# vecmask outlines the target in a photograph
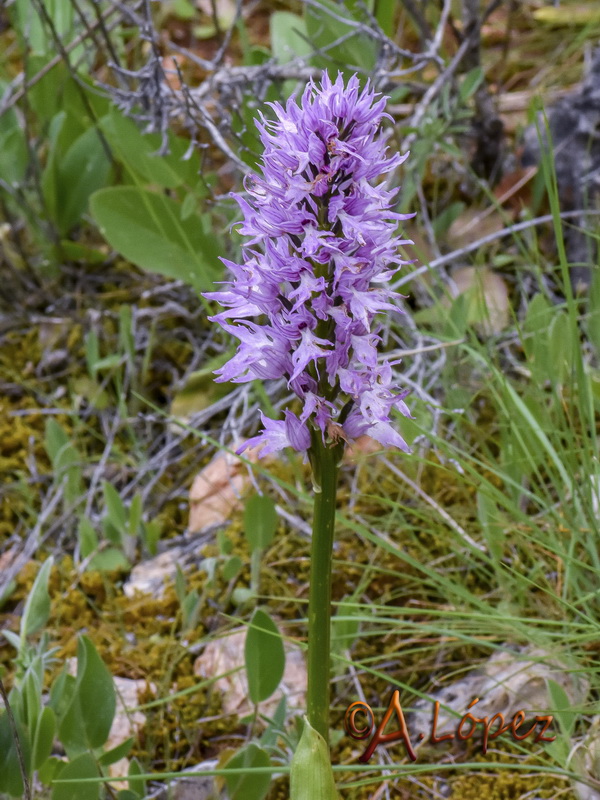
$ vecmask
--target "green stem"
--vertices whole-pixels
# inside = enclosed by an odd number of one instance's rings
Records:
[[[332,557],[335,519],[338,464],[342,448],[338,445],[333,447],[324,446],[319,436],[314,436],[310,452],[315,488],[314,510],[311,555],[308,621],[308,679],[307,706],[309,723],[328,743],[330,698],[330,641]]]

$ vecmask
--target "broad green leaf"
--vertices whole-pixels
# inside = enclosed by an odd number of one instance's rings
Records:
[[[121,759],[126,758],[130,751],[135,740],[132,736],[125,740],[125,741],[102,754],[98,759],[99,765],[107,766],[115,763]]]
[[[264,549],[270,545],[277,529],[278,519],[273,500],[268,496],[253,495],[246,500],[244,511],[244,531],[250,546],[251,550]]]
[[[66,763],[60,758],[56,756],[50,756],[41,766],[38,770],[38,777],[43,786],[50,786],[53,780],[59,775],[66,765]]]
[[[67,503],[73,503],[82,496],[81,467],[81,456],[65,431],[56,420],[50,419],[46,421],[45,434],[45,446],[52,463],[55,479],[60,484],[66,477],[65,486],[65,499]]]
[[[176,563],[175,581],[174,582],[176,594],[179,603],[182,607],[185,601],[186,593],[186,582],[184,574],[179,564]]]
[[[249,693],[252,702],[259,703],[270,697],[277,688],[283,676],[285,665],[285,657],[283,641],[276,625],[268,614],[261,609],[257,609],[254,613],[247,632],[245,646],[245,663],[248,681]]]
[[[33,56],[46,55],[51,48],[50,45],[51,40],[45,30],[41,17],[34,3],[29,0],[15,0],[12,10],[14,30],[22,39],[23,45],[30,51]]]
[[[162,532],[162,524],[160,520],[155,519],[148,522],[142,522],[142,540],[150,555],[155,556],[157,553],[157,545]]]
[[[12,729],[6,710],[0,712],[0,793],[4,792],[14,797],[23,797],[23,785],[17,752]],[[30,774],[31,762],[31,751],[29,737],[25,728],[16,718],[15,722],[27,773]]]
[[[108,737],[116,709],[116,697],[113,679],[108,669],[99,656],[91,640],[82,635],[78,643],[78,667],[76,692],[84,712],[84,726],[86,734],[86,740],[91,748],[96,748],[104,744]],[[88,712],[93,708],[93,714]],[[82,668],[80,674],[80,664]]]
[[[123,164],[130,179],[126,182],[138,185],[142,182],[158,188],[173,189],[184,186],[192,190],[191,194],[196,201],[207,196],[206,176],[201,174],[199,151],[195,148],[190,148],[190,140],[176,136],[170,131],[167,135],[168,153],[158,154],[164,141],[160,133],[142,133],[135,122],[125,117],[113,107],[99,122],[115,158]]]
[[[128,520],[128,516],[122,500],[118,492],[112,484],[107,481],[103,481],[102,488],[105,507],[110,521],[117,529],[121,530],[125,529]]]
[[[196,194],[190,191],[185,197],[182,203],[180,211],[180,217],[182,221],[184,221],[193,215],[196,211],[198,207],[198,198]]]
[[[394,0],[376,0],[375,7],[375,15],[378,23],[386,36],[393,38],[395,13],[400,4]]]
[[[83,492],[82,481],[81,458],[76,448],[72,443],[68,443],[59,453],[53,465],[56,479],[60,482],[66,477],[64,485],[64,499],[68,504],[72,504],[82,497]]]
[[[88,565],[88,570],[95,570],[107,572],[120,571],[126,572],[131,569],[131,565],[121,549],[114,547],[110,547],[100,551],[93,556]]]
[[[182,605],[183,627],[184,630],[191,630],[196,626],[201,606],[201,599],[197,589],[192,589],[187,595]]]
[[[81,558],[87,558],[98,546],[98,538],[95,530],[91,522],[87,517],[83,516],[80,520],[78,528],[78,538]]]
[[[175,188],[183,184],[183,178],[179,171],[173,168],[169,162],[170,158],[156,154],[161,144],[161,135],[153,134],[149,135],[141,133],[134,121],[125,117],[114,108],[101,122],[101,127],[109,142],[116,156],[127,168],[136,171],[144,180],[164,188]]]
[[[128,521],[127,525],[129,534],[136,537],[139,531],[142,519],[142,498],[140,494],[136,494],[132,499],[129,509],[128,516]]]
[[[110,173],[111,163],[104,144],[97,129],[93,127],[84,132],[73,144],[58,165],[56,177],[56,195],[54,199],[55,219],[61,235],[66,235],[81,219],[87,211],[88,201],[92,194],[106,185]]]
[[[55,420],[50,418],[46,421],[45,432],[45,448],[53,464],[57,459],[61,449],[70,443],[69,437],[60,424]]]
[[[305,13],[306,29],[313,48],[324,51],[323,55],[319,54],[313,58],[315,65],[332,68],[332,64],[351,75],[355,67],[370,73],[376,65],[378,48],[374,40],[370,37],[358,32],[340,44],[330,47],[335,41],[353,32],[357,29],[339,18],[346,18],[353,21],[359,21],[362,15],[358,3],[354,0],[338,3],[331,0],[320,0],[319,7],[305,4]]]
[[[50,597],[48,591],[48,584],[50,572],[53,565],[53,557],[51,556],[44,562],[39,571],[29,593],[21,619],[20,632],[23,639],[35,633],[45,625],[50,615]]]
[[[562,686],[552,679],[547,679],[548,689],[552,706],[549,710],[559,723],[562,733],[568,737],[571,735],[577,716],[577,711],[572,708],[572,703]]]
[[[37,724],[34,741],[32,759],[33,769],[39,769],[42,765],[51,755],[56,728],[56,716],[53,710],[50,706],[46,706],[42,711],[38,719]]]
[[[323,737],[311,726],[306,717],[304,717],[304,728],[297,748],[291,763],[290,782],[290,800],[316,800],[340,800],[336,788],[329,755],[329,749]]]
[[[51,800],[96,800],[100,797],[101,783],[83,782],[76,782],[76,779],[83,779],[99,777],[99,770],[91,753],[83,753],[68,763],[53,782]],[[75,780],[73,783],[59,783],[63,780]]]
[[[30,741],[33,741],[38,719],[42,708],[41,699],[41,682],[35,671],[29,667],[26,672],[23,682],[20,688],[23,705],[23,721],[26,725],[28,730]]]
[[[224,580],[229,581],[233,579],[239,573],[243,566],[243,561],[238,555],[231,555],[224,564],[222,569],[222,573]]]
[[[100,658],[94,646],[87,636],[81,636],[78,642],[77,653],[77,674],[69,705],[59,724],[59,737],[68,752],[77,753],[87,748],[92,749],[99,747],[105,743],[113,720],[116,708],[116,696],[112,676]]]
[[[132,186],[105,188],[95,193],[90,200],[91,212],[102,233],[112,247],[139,267],[185,282],[201,291],[211,288],[221,269],[218,259],[219,251],[216,236],[205,235],[197,215],[181,221],[180,205],[171,198]]]
[[[65,664],[63,668],[51,686],[49,704],[55,712],[58,720],[61,721],[68,709],[74,692],[76,679],[68,673],[67,665]]]
[[[145,772],[137,758],[132,758],[129,763],[128,776],[128,789],[141,797],[146,797],[146,782],[144,779],[137,777]]]
[[[475,67],[465,75],[460,86],[459,93],[461,101],[465,102],[475,93],[485,77],[481,67]]]
[[[308,56],[312,51],[312,47],[308,39],[305,20],[299,15],[286,11],[275,11],[270,18],[270,31],[271,47],[273,55],[281,64],[286,63],[299,56]]]
[[[0,174],[8,184],[19,183],[23,180],[28,162],[28,154],[25,133],[19,122],[15,109],[10,109],[0,117]],[[4,93],[6,86],[5,81],[0,81],[0,96]]]
[[[263,800],[269,789],[271,778],[269,774],[262,773],[253,775],[252,768],[272,766],[267,753],[255,743],[251,742],[235,754],[226,764],[224,769],[245,769],[247,774],[228,775],[224,773],[230,800]],[[315,795],[314,800],[319,796]]]

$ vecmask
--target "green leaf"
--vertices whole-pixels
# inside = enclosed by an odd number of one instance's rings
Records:
[[[98,546],[98,538],[95,530],[91,522],[87,517],[83,516],[80,520],[78,528],[78,538],[81,557],[86,559]]]
[[[201,606],[201,598],[196,589],[192,589],[187,595],[182,605],[183,626],[183,630],[191,630],[196,626]]]
[[[466,102],[477,90],[484,78],[484,73],[481,67],[478,66],[469,71],[464,77],[460,86],[459,95],[461,101]]]
[[[25,133],[14,110],[10,109],[0,117],[0,174],[8,184],[20,183],[24,178],[28,161],[28,154]],[[7,85],[5,81],[0,81],[0,94],[4,93]]]
[[[231,555],[224,564],[222,569],[222,573],[224,580],[229,581],[236,577],[243,567],[243,563],[240,557],[236,555]]]
[[[139,532],[142,518],[142,498],[140,494],[135,494],[132,500],[129,509],[129,516],[127,525],[129,534],[136,537]]]
[[[140,800],[140,795],[128,789],[125,789],[118,791],[116,796],[117,800]]]
[[[200,291],[210,289],[220,272],[218,259],[219,249],[215,235],[208,236],[203,231],[197,215],[181,221],[180,205],[171,198],[132,186],[105,188],[95,193],[90,200],[91,212],[103,235],[114,249],[141,268],[184,281]]]
[[[63,718],[69,707],[74,691],[76,681],[74,677],[69,675],[66,663],[62,670],[54,681],[50,690],[50,695],[49,704],[55,712],[59,721]]]
[[[253,703],[259,703],[270,697],[277,688],[283,676],[285,665],[285,657],[283,641],[276,625],[268,614],[261,609],[257,609],[254,613],[249,625],[245,643],[245,663],[248,681],[249,695]]]
[[[7,640],[15,649],[20,650],[21,646],[21,641],[18,635],[12,631],[4,628],[1,632],[2,634]]]
[[[180,211],[180,217],[183,222],[190,217],[196,212],[198,205],[198,199],[197,195],[190,191],[185,197],[182,203]]]
[[[395,0],[376,0],[376,6],[375,15],[378,23],[386,36],[393,37],[394,27],[395,13],[399,5]]]
[[[44,55],[50,50],[50,41],[35,5],[28,0],[15,0],[12,11],[14,28],[21,38],[23,43],[31,53],[33,55]]]
[[[146,797],[146,780],[136,777],[144,773],[144,771],[140,763],[137,758],[131,758],[128,771],[128,784],[129,790],[137,794],[142,797]]]
[[[30,739],[33,741],[38,720],[41,710],[41,681],[34,669],[30,666],[27,670],[21,688],[21,695],[23,703],[23,709],[22,720],[27,726]]]
[[[68,763],[61,771],[57,779],[53,782],[52,795],[52,800],[97,800],[100,796],[101,782],[96,783],[76,782],[77,779],[85,779],[100,776],[93,756],[89,753],[83,753]],[[76,780],[73,783],[63,784],[55,782],[60,780]]]
[[[253,495],[246,500],[244,511],[244,531],[250,546],[251,550],[264,549],[270,545],[274,537],[277,528],[278,520],[274,501],[268,496]]]
[[[77,676],[69,706],[59,724],[59,737],[67,750],[76,753],[86,748],[93,749],[102,746],[107,739],[116,709],[116,696],[112,676],[100,658],[94,646],[87,636],[81,636],[78,642],[77,653]]]
[[[356,31],[355,27],[344,22],[340,17],[345,17],[354,21],[360,21],[362,16],[358,3],[354,0],[348,0],[344,3],[338,3],[331,0],[320,0],[319,7],[305,5],[305,18],[308,37],[315,50],[325,50],[325,54],[316,56],[312,59],[316,66],[332,68],[332,64],[349,73],[356,67],[367,73],[373,72],[377,61],[378,48],[373,38],[358,32],[334,47],[329,47],[333,42]]]
[[[304,717],[304,728],[297,748],[291,763],[290,782],[290,800],[313,800],[317,798],[321,800],[339,800],[329,756],[329,749],[323,737],[311,726],[306,717]]]
[[[101,128],[117,158],[129,169],[133,170],[147,181],[164,188],[175,188],[183,184],[183,176],[169,164],[169,157],[157,155],[161,142],[161,134],[142,134],[134,121],[125,117],[114,108],[110,114],[101,120]]]
[[[176,594],[180,606],[182,606],[185,601],[186,593],[186,582],[184,574],[179,564],[176,564],[175,580],[174,582]]]
[[[0,792],[5,792],[15,797],[22,797],[24,789],[19,762],[12,729],[9,721],[7,712],[3,711],[0,715]],[[20,743],[26,770],[29,776],[31,767],[31,753],[29,737],[25,728],[19,721],[15,719],[16,728]]]
[[[548,689],[552,706],[549,710],[559,723],[562,732],[566,737],[570,737],[577,717],[577,712],[572,708],[572,704],[568,696],[562,686],[552,679],[547,679]]]
[[[51,418],[46,421],[45,432],[45,448],[54,466],[54,464],[62,448],[66,447],[70,442],[68,436],[60,424],[55,420]]]
[[[84,725],[87,741],[91,748],[102,746],[108,737],[116,709],[116,697],[113,679],[108,669],[99,656],[92,642],[86,636],[82,636],[78,643],[78,670],[77,679],[78,683],[76,690],[84,713]],[[79,666],[81,662],[83,666],[80,678]],[[88,712],[93,709],[93,714]]]
[[[83,214],[87,212],[88,200],[93,193],[105,186],[108,181],[111,165],[110,160],[97,128],[93,127],[84,132],[73,144],[58,165],[56,177],[56,195],[53,201],[56,222],[61,235],[65,235],[80,221]]]
[[[72,503],[82,496],[81,471],[81,457],[77,450],[60,424],[56,420],[50,419],[46,421],[45,432],[45,446],[52,463],[56,482],[61,483],[66,477],[65,486],[65,499],[68,503]]]
[[[21,619],[20,631],[22,640],[35,633],[45,625],[50,615],[50,597],[48,591],[48,584],[50,572],[53,564],[53,558],[51,555],[44,563],[41,567],[37,575],[33,585],[29,593]]]
[[[130,737],[120,744],[102,754],[98,759],[98,763],[103,766],[107,766],[115,763],[121,759],[127,757],[135,741],[133,737]]]
[[[38,770],[38,777],[43,786],[50,786],[53,780],[55,780],[67,764],[58,757],[54,756],[50,756],[41,766]]]
[[[112,484],[107,481],[103,481],[102,485],[103,491],[104,502],[107,513],[108,520],[120,533],[124,533],[128,520],[128,516],[124,505],[118,492]]]
[[[226,764],[224,769],[245,769],[247,774],[239,774],[228,776],[225,771],[225,779],[230,800],[263,800],[269,789],[272,776],[264,773],[253,775],[252,768],[272,766],[267,753],[252,741],[245,747],[238,751]],[[314,800],[319,796],[315,795]]]
[[[93,556],[89,563],[88,568],[89,571],[95,570],[107,572],[119,571],[128,572],[131,568],[131,564],[124,554],[121,549],[114,547],[110,547],[100,551]]]
[[[155,556],[157,553],[157,545],[162,532],[162,524],[160,520],[155,519],[148,522],[142,522],[142,540],[150,555]]]
[[[42,711],[38,719],[34,741],[32,759],[33,769],[39,769],[42,765],[51,755],[56,728],[56,717],[55,713],[51,707],[46,706]]]
[[[308,38],[305,20],[299,15],[286,11],[275,11],[270,18],[270,31],[271,47],[273,55],[281,64],[287,63],[297,57],[310,55],[313,49]]]

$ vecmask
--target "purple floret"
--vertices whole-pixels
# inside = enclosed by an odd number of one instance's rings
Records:
[[[398,255],[398,246],[413,243],[396,234],[399,221],[412,217],[391,211],[398,189],[376,179],[394,170],[408,155],[387,155],[387,136],[380,131],[386,98],[378,97],[368,84],[362,91],[355,75],[345,86],[341,73],[333,84],[325,72],[319,87],[310,80],[298,104],[293,96],[285,105],[270,103],[277,119],[270,121],[261,116],[257,124],[264,147],[262,174],[249,176],[245,182],[246,196],[234,195],[244,215],[238,231],[247,237],[242,265],[223,259],[233,277],[221,290],[204,294],[226,309],[211,318],[240,341],[236,354],[218,372],[217,380],[238,382],[284,377],[304,405],[300,417],[286,409],[283,420],[273,420],[261,414],[263,429],[242,447],[259,446],[263,456],[288,446],[305,454],[311,443],[311,430],[318,430],[325,443],[329,431],[341,429],[348,441],[366,433],[383,445],[410,450],[391,423],[392,408],[410,418],[404,399],[408,393],[393,385],[391,364],[379,362],[377,349],[381,337],[371,328],[376,314],[401,311],[397,303],[403,296],[388,289],[387,282],[404,262]]]

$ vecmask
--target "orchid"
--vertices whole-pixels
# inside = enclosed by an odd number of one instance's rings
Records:
[[[368,82],[362,91],[355,75],[345,84],[341,73],[333,84],[326,72],[319,86],[310,80],[298,104],[293,96],[285,105],[270,103],[276,117],[269,121],[261,114],[257,124],[264,149],[261,174],[245,178],[245,195],[234,194],[244,216],[238,231],[247,237],[240,264],[223,259],[233,276],[220,290],[204,294],[225,309],[209,318],[240,341],[235,355],[216,372],[219,381],[243,382],[282,378],[300,400],[301,410],[284,409],[283,419],[272,419],[261,413],[262,429],[238,449],[238,453],[255,446],[262,457],[291,446],[311,462],[314,491],[308,614],[308,674],[306,735],[327,753],[330,699],[330,668],[331,578],[339,465],[345,444],[367,433],[380,444],[410,450],[392,423],[393,410],[410,418],[405,391],[395,384],[392,367],[399,363],[380,359],[381,327],[374,323],[378,314],[400,312],[401,295],[393,292],[386,283],[404,263],[397,248],[410,242],[397,234],[399,222],[411,217],[391,210],[398,190],[389,186],[389,176],[407,157],[388,153],[387,135],[380,130],[386,99],[376,94]],[[291,796],[307,786],[303,775],[312,775],[313,765],[299,746],[292,764]],[[335,787],[330,765],[326,764],[328,786]],[[335,788],[330,788],[327,798],[335,797]]]
[[[240,341],[235,355],[217,371],[219,381],[243,382],[284,377],[303,405],[300,415],[286,409],[283,421],[262,417],[263,429],[238,450],[256,445],[264,456],[289,446],[306,455],[316,434],[323,444],[350,441],[366,433],[385,446],[394,446],[408,452],[407,444],[390,422],[393,409],[410,418],[405,399],[408,392],[395,385],[390,362],[381,362],[376,351],[381,339],[373,321],[379,313],[397,313],[402,296],[386,287],[386,282],[405,262],[398,256],[398,246],[413,243],[397,234],[398,223],[411,216],[391,211],[398,189],[376,180],[396,169],[407,155],[388,154],[387,135],[380,130],[386,98],[379,97],[368,84],[362,91],[355,75],[345,85],[341,73],[333,84],[326,72],[319,87],[310,80],[298,104],[292,96],[285,105],[270,103],[276,118],[268,121],[261,113],[257,124],[263,146],[262,175],[250,175],[245,182],[246,196],[234,195],[244,215],[238,231],[247,237],[242,264],[223,259],[233,276],[221,290],[204,294],[226,309],[210,318]]]

